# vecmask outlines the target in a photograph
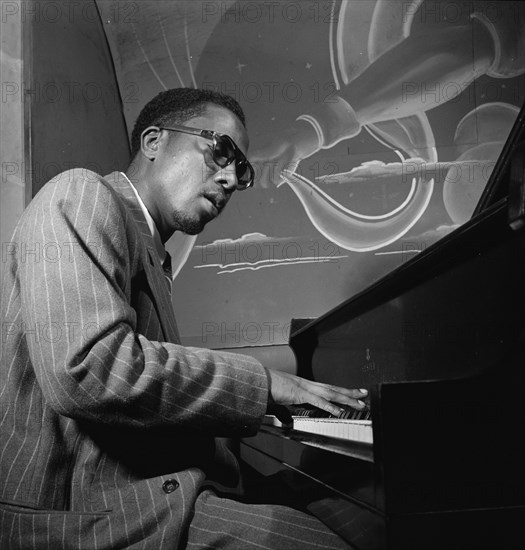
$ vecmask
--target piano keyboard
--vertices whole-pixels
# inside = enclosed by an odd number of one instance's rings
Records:
[[[369,443],[373,443],[372,420],[359,420],[339,418],[319,418],[303,416],[292,416],[293,425],[284,424],[276,417],[272,415],[266,415],[262,424],[313,434],[339,439]]]

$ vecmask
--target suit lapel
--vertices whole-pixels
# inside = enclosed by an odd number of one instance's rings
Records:
[[[139,230],[147,255],[143,263],[146,277],[154,296],[158,314],[166,341],[174,343],[181,343],[173,311],[170,293],[167,288],[165,277],[159,257],[156,251],[151,233],[134,191],[126,177],[120,172],[113,172],[104,178],[111,186],[124,200]]]

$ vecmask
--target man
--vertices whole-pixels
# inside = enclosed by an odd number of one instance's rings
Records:
[[[235,189],[251,186],[254,172],[244,156],[249,144],[240,107],[229,97],[201,90],[179,89],[161,93],[141,111],[132,136],[132,161],[125,174],[116,172],[104,178],[86,170],[67,171],[47,183],[23,213],[10,245],[2,299],[2,337],[0,443],[0,548],[70,548],[85,549],[148,548],[340,548],[346,545],[314,518],[293,509],[273,505],[253,506],[218,497],[206,484],[236,485],[239,468],[233,454],[214,436],[245,436],[256,432],[269,404],[311,403],[337,415],[342,404],[362,408],[360,391],[326,386],[267,369],[247,356],[181,346],[162,265],[165,255],[163,244],[176,230],[196,234],[224,208]]]

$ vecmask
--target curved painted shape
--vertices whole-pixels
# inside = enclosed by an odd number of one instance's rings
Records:
[[[335,32],[335,40],[330,40],[331,59],[337,59],[337,64],[342,82],[346,85],[360,74],[374,61],[381,55],[399,43],[409,35],[414,16],[423,0],[408,0],[402,3],[385,0],[369,0],[362,2],[343,0],[340,5],[337,28]],[[333,67],[334,82],[339,80]],[[334,46],[337,53],[332,52]]]
[[[374,62],[379,57],[409,36],[414,17],[423,0],[416,0],[404,1],[400,3],[389,0],[377,0],[374,10],[370,27],[370,33],[368,39],[368,52],[370,63]]]
[[[373,136],[378,139],[377,133],[383,139],[387,141],[389,147],[401,149],[412,157],[419,157],[430,163],[437,162],[438,158],[435,143],[434,135],[425,112],[421,112],[407,117],[383,121],[368,125],[368,128]]]
[[[425,180],[421,177],[417,183],[413,182],[412,187],[415,191],[409,203],[404,209],[387,218],[377,219],[368,219],[345,208],[333,200],[330,196],[309,180],[295,173],[283,171],[282,176],[299,199],[311,222],[322,235],[339,246],[349,251],[363,252],[377,249],[393,243],[403,235],[418,221],[428,205],[431,198],[434,186],[434,179]]]
[[[414,178],[411,189],[403,203],[392,211],[380,216],[366,216],[350,210],[335,201],[312,182],[295,174],[290,174],[284,178],[298,197],[313,225],[327,238],[346,249],[356,251],[374,250],[393,242],[408,231],[423,214],[429,204],[435,181]],[[404,3],[402,10],[399,3],[388,0],[378,0],[360,4],[343,1],[340,8],[336,39],[338,68],[343,82],[346,86],[379,57],[409,36],[414,16],[423,0],[413,0]],[[389,147],[407,152],[410,156],[422,158],[428,162],[437,162],[437,155],[433,132],[425,113],[415,113],[405,117],[377,122],[367,126],[374,138],[383,143],[381,138],[386,140]],[[338,77],[333,69],[334,78]]]
[[[454,137],[454,142],[458,149],[462,152],[476,145],[492,141],[500,141],[505,142],[518,115],[520,109],[512,104],[501,102],[492,102],[478,106],[465,115],[460,121],[457,126]]]
[[[427,181],[423,178],[413,178],[411,187],[407,196],[403,203],[390,212],[376,216],[360,214],[343,206],[312,182],[294,173],[289,172],[282,178],[288,183],[299,199],[313,225],[328,239],[348,250],[359,251],[375,250],[393,242],[403,235],[420,219],[428,205],[433,191],[434,180]],[[419,113],[408,117],[371,125],[373,129],[393,145],[429,162],[437,162],[437,156],[433,133],[425,113]],[[378,137],[372,132],[373,136],[380,141]]]
[[[346,85],[364,71],[370,64],[367,47],[371,23],[375,7],[375,0],[359,3],[343,0],[339,11],[335,42],[330,42],[330,50],[335,47],[337,54],[337,63],[342,82]],[[337,81],[337,75],[334,70],[334,81]]]
[[[519,108],[511,104],[500,102],[493,102],[478,106],[465,115],[457,125],[454,140],[460,155],[454,165],[447,173],[443,187],[443,201],[448,214],[455,223],[463,223],[470,218],[485,187],[506,140],[519,113]],[[463,161],[471,161],[477,159],[483,159],[464,169],[460,166]]]

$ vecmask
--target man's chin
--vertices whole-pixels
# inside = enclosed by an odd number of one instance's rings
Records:
[[[204,228],[205,227],[202,227],[199,229],[192,228],[188,229],[181,229],[182,232],[187,235],[197,235],[201,233]]]
[[[201,220],[197,221],[193,220],[186,220],[178,224],[177,230],[178,230],[188,235],[195,235],[200,234],[203,230],[205,226],[210,220],[205,221]]]
[[[200,215],[192,217],[179,215],[174,218],[175,225],[177,230],[190,235],[196,235],[202,232],[206,225],[217,217],[215,214],[217,211],[213,212],[200,212]]]

